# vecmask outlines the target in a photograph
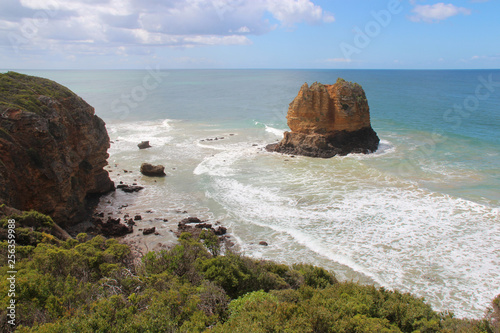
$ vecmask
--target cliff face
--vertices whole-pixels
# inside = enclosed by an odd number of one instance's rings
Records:
[[[107,164],[109,139],[104,122],[94,114],[94,108],[68,89],[50,80],[10,72],[5,74],[0,74],[0,202],[23,211],[33,209],[51,216],[60,225],[67,226],[80,221],[86,216],[86,198],[108,192],[114,189],[114,184],[103,167]]]
[[[295,154],[316,157],[331,157],[337,155],[345,155],[349,153],[367,153],[374,152],[378,147],[379,139],[371,127],[369,108],[365,93],[361,86],[355,83],[348,82],[339,78],[334,85],[325,85],[315,82],[310,87],[305,83],[294,100],[290,103],[287,118],[291,132],[285,132],[284,138],[280,143],[268,146],[267,150],[290,154]]]

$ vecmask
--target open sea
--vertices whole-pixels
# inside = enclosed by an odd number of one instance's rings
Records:
[[[285,263],[306,262],[334,270],[340,280],[350,280],[403,291],[422,297],[437,310],[450,310],[458,317],[480,318],[493,298],[500,293],[500,70],[205,70],[152,70],[109,71],[20,71],[54,80],[68,87],[95,107],[97,115],[104,119],[112,142],[108,167],[115,182],[137,183],[146,187],[140,193],[128,194],[119,191],[103,198],[100,207],[117,216],[150,211],[141,224],[156,223],[162,236],[155,238],[165,242],[173,238],[170,231],[186,215],[217,221],[229,228],[231,237],[241,252],[255,258],[270,259]],[[265,145],[280,140],[287,127],[286,118],[288,107],[304,82],[334,83],[339,77],[362,84],[369,102],[372,126],[382,141],[375,154],[318,159],[269,153],[264,150]],[[138,170],[142,162],[165,165],[168,176],[162,179],[142,178]],[[148,139],[153,148],[139,151],[136,144]],[[169,223],[158,222],[160,217],[168,217]],[[268,247],[258,245],[259,241],[267,241]]]

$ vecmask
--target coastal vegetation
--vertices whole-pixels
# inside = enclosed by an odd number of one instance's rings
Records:
[[[333,273],[321,268],[306,264],[287,265],[245,257],[226,248],[212,230],[181,233],[177,244],[161,252],[150,252],[139,258],[133,255],[130,247],[114,239],[106,239],[100,235],[92,238],[85,233],[64,241],[52,235],[53,222],[51,218],[33,211],[0,219],[2,241],[0,245],[1,270],[0,293],[1,331],[8,332],[12,327],[5,321],[8,302],[7,255],[6,227],[9,218],[16,218],[17,245],[16,308],[17,332],[498,332],[500,297],[493,301],[491,310],[483,320],[456,319],[452,313],[438,313],[422,300],[409,294],[348,282],[339,282]]]
[[[0,107],[19,109],[30,112],[37,113],[41,113],[49,108],[37,97],[40,96],[45,96],[57,99],[70,98],[73,94],[69,89],[52,81],[22,74],[16,72],[10,71],[0,75]]]

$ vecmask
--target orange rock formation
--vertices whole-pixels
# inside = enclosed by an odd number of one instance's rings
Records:
[[[365,93],[360,84],[348,82],[339,78],[334,85],[326,85],[316,82],[309,87],[306,83],[302,86],[298,94],[289,106],[287,118],[291,132],[285,132],[284,139],[278,144],[268,145],[267,150],[272,151],[316,157],[331,157],[337,155],[345,155],[349,153],[369,153],[375,151],[378,147],[379,139],[371,127],[369,108]]]

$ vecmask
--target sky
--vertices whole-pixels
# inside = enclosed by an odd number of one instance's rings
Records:
[[[142,69],[153,66],[164,69],[187,68],[290,68],[374,69],[500,69],[500,0],[452,0],[441,2],[434,0],[136,0],[0,0],[0,69]]]

